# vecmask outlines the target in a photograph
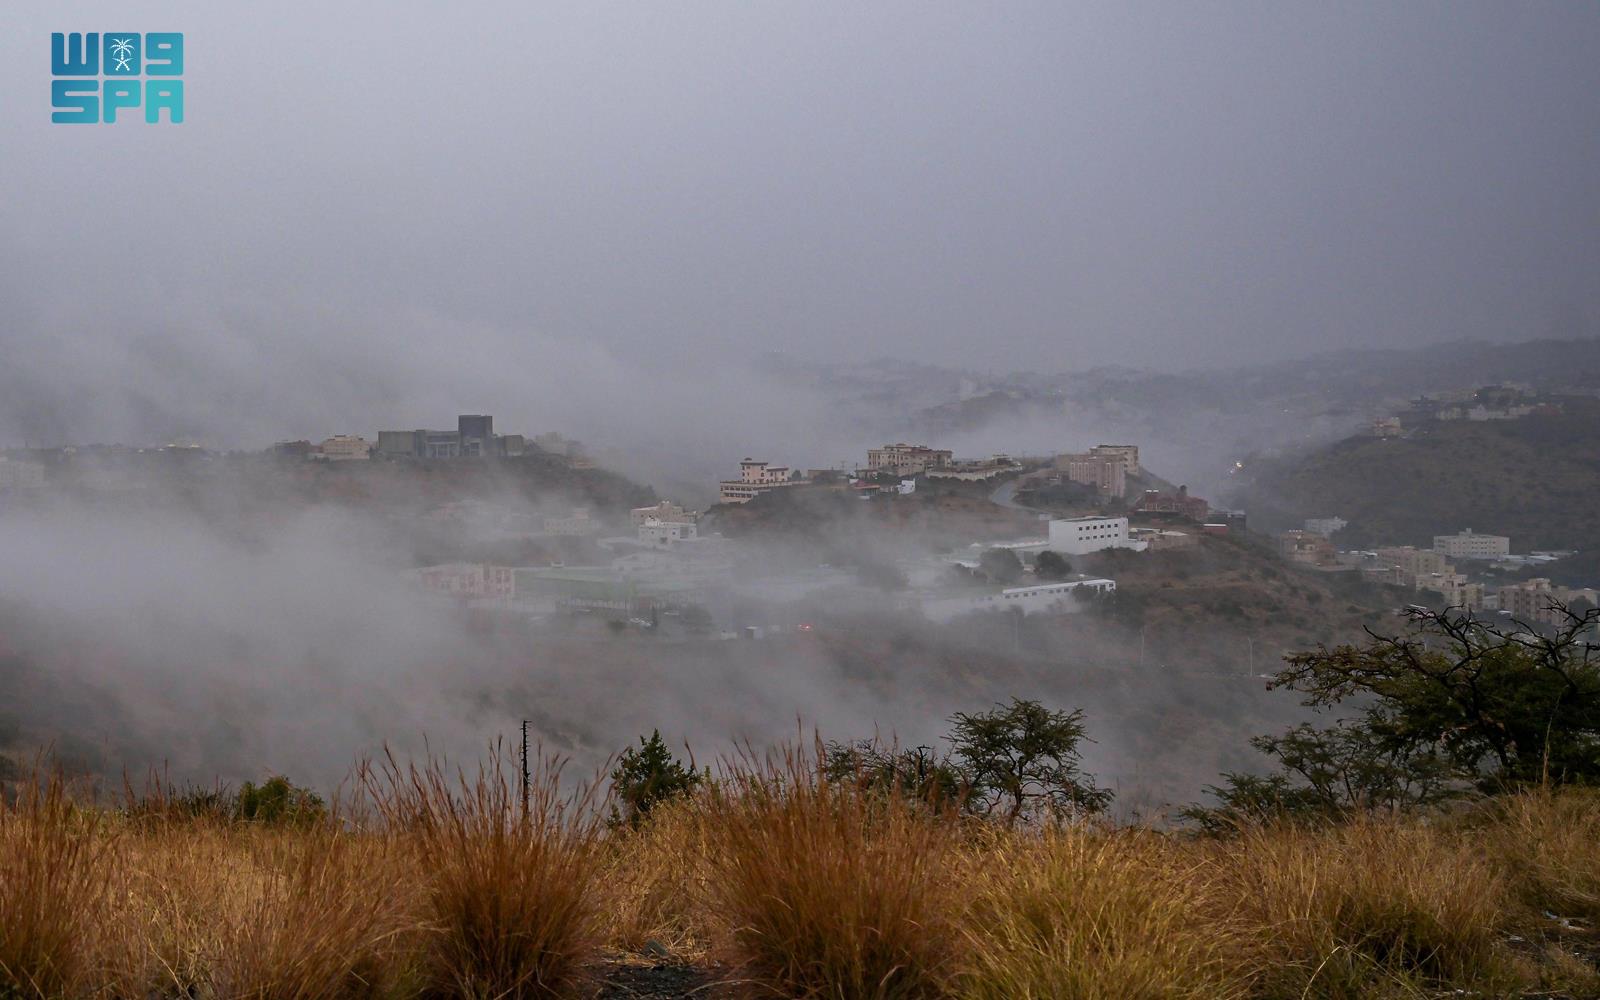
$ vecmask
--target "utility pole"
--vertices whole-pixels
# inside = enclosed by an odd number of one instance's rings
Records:
[[[1256,673],[1254,665],[1254,642],[1253,637],[1246,637],[1248,648],[1248,676],[1254,677]]]
[[[524,719],[521,724],[520,762],[521,780],[521,812],[524,823],[527,821],[529,813],[529,791],[530,785],[529,762],[529,720]]]

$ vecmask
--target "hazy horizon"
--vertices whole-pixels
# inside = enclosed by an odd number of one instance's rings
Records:
[[[381,4],[239,6],[73,2],[14,8],[0,64],[0,227],[0,438],[136,438],[174,427],[214,428],[228,442],[440,419],[478,408],[558,429],[678,422],[698,433],[750,410],[734,370],[767,351],[825,363],[887,356],[984,371],[1070,371],[1112,364],[1173,370],[1300,357],[1331,349],[1592,335],[1600,326],[1597,174],[1600,8],[1449,4],[1239,7],[1009,5],[646,9],[619,5]],[[49,114],[48,35],[53,31],[184,31],[187,120],[182,124],[52,125]],[[815,409],[802,400],[773,423],[792,427]]]

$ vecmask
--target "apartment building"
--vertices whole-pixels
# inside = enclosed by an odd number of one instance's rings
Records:
[[[1141,469],[1139,461],[1139,449],[1137,445],[1125,444],[1101,444],[1091,448],[1089,452],[1091,456],[1116,459],[1122,461],[1125,475],[1135,477],[1141,475]]]
[[[325,440],[310,454],[311,458],[327,461],[338,461],[367,460],[371,458],[372,446],[366,439],[355,435],[336,435]]]
[[[1058,455],[1054,465],[1069,481],[1095,487],[1103,496],[1120,498],[1126,495],[1127,464],[1124,455],[1114,455],[1096,454],[1088,453]]]
[[[896,443],[868,450],[867,470],[897,476],[908,476],[926,473],[931,470],[947,468],[953,461],[953,452],[949,450],[935,449],[922,445],[911,445],[904,443]]]
[[[1395,570],[1399,576],[1407,578],[1428,575],[1454,572],[1454,568],[1443,552],[1420,549],[1411,546],[1381,547],[1375,551],[1377,563]]]
[[[1510,543],[1509,537],[1477,534],[1469,528],[1455,535],[1435,536],[1433,540],[1433,550],[1455,559],[1480,559],[1491,560],[1509,555]]]
[[[765,461],[744,458],[740,464],[740,476],[739,480],[723,481],[719,483],[719,498],[722,503],[743,504],[763,493],[777,489],[806,484],[806,480],[795,471],[786,466],[773,465]]]
[[[1333,566],[1338,564],[1336,551],[1330,541],[1323,535],[1303,530],[1296,529],[1284,532],[1278,536],[1277,543],[1279,553],[1292,562],[1314,566]]]

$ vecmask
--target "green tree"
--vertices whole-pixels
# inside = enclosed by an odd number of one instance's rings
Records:
[[[1209,833],[1223,833],[1250,823],[1280,820],[1313,822],[1337,819],[1356,811],[1389,810],[1438,803],[1460,794],[1461,784],[1449,761],[1431,748],[1393,746],[1366,724],[1344,724],[1320,730],[1304,723],[1278,736],[1253,737],[1251,745],[1276,761],[1278,772],[1263,776],[1235,773],[1224,773],[1225,785],[1206,788],[1219,801],[1216,807],[1193,806],[1180,813]]]
[[[1527,783],[1600,782],[1600,654],[1588,637],[1600,622],[1600,609],[1577,610],[1553,603],[1557,624],[1540,630],[1519,621],[1507,627],[1456,610],[1437,611],[1415,606],[1406,609],[1410,635],[1383,636],[1372,632],[1369,643],[1316,649],[1291,656],[1272,682],[1304,693],[1307,704],[1320,709],[1357,697],[1368,705],[1357,725],[1371,750],[1401,765],[1441,758],[1457,777],[1489,792]]]
[[[829,742],[823,751],[821,771],[825,778],[835,783],[851,782],[866,790],[903,796],[926,802],[938,809],[964,800],[967,780],[948,754],[936,755],[931,747],[901,748],[897,746],[884,747],[874,740],[860,740],[848,743]]]
[[[1055,818],[1091,814],[1103,810],[1112,800],[1112,792],[1096,787],[1093,777],[1081,772],[1079,746],[1087,738],[1081,711],[1051,711],[1035,701],[1015,699],[986,713],[958,713],[951,718],[953,754],[968,782],[968,809],[987,817],[1000,816],[1009,827],[1025,817],[1042,814]]]
[[[1072,573],[1071,565],[1065,557],[1051,550],[1046,550],[1039,553],[1035,563],[1035,572],[1039,578],[1049,580],[1064,580]]]
[[[641,736],[639,749],[627,748],[621,754],[611,776],[614,803],[611,820],[614,825],[638,826],[655,806],[675,797],[687,794],[701,783],[703,775],[678,761],[663,741],[657,730],[647,739]]]
[[[323,818],[327,812],[322,797],[311,791],[297,786],[281,775],[270,777],[259,786],[247,781],[241,786],[235,801],[235,814],[241,820],[261,823],[314,822]]]
[[[1023,570],[1021,561],[1014,551],[1008,549],[992,548],[984,551],[979,558],[979,568],[991,582],[1002,585],[1014,582],[1021,577]]]

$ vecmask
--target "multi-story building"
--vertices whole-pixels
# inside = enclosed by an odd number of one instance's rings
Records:
[[[430,590],[459,597],[484,598],[510,600],[515,595],[514,574],[512,568],[471,563],[455,563],[427,567],[413,571],[414,578]]]
[[[485,457],[496,453],[492,415],[470,414],[458,415],[458,434],[460,446],[460,454],[464,457]]]
[[[1303,523],[1304,530],[1328,537],[1347,526],[1348,522],[1344,519],[1337,517],[1325,517],[1323,518],[1308,518]]]
[[[1146,548],[1146,542],[1133,540],[1129,533],[1129,520],[1125,517],[1084,517],[1050,520],[1048,528],[1048,549],[1068,555],[1080,555],[1107,549],[1123,548],[1141,551]]]
[[[1433,537],[1433,549],[1455,559],[1495,559],[1509,555],[1510,541],[1506,536],[1476,534],[1469,528],[1455,535]]]
[[[913,445],[899,443],[886,445],[868,450],[867,471],[884,473],[895,476],[905,476],[922,474],[934,469],[944,469],[953,462],[953,452],[949,450],[934,449],[923,445]]]
[[[1091,448],[1089,454],[1096,457],[1107,457],[1120,459],[1123,464],[1125,476],[1136,477],[1142,473],[1139,461],[1139,449],[1137,445],[1121,444],[1110,445],[1102,444]]]
[[[655,505],[633,509],[630,513],[630,520],[636,528],[653,519],[662,522],[695,523],[698,519],[698,512],[688,510],[668,500],[661,500]]]
[[[368,460],[371,456],[372,445],[365,439],[355,435],[336,435],[323,441],[315,450],[310,453],[310,457],[326,461]]]
[[[1484,609],[1485,590],[1482,584],[1470,582],[1465,575],[1449,571],[1417,575],[1414,579],[1414,589],[1434,591],[1441,594],[1446,605],[1476,611]]]
[[[1412,546],[1378,548],[1375,553],[1377,564],[1396,571],[1397,577],[1393,582],[1410,582],[1404,578],[1454,572],[1454,568],[1443,553],[1433,550],[1418,549]]]
[[[778,489],[804,484],[806,480],[788,466],[774,466],[767,462],[745,458],[740,462],[740,479],[731,481],[722,481],[719,485],[719,496],[722,503],[742,504],[763,493]]]
[[[378,431],[376,455],[385,458],[441,459],[463,457],[487,457],[522,456],[530,450],[524,435],[495,435],[493,428],[493,417],[489,415],[458,414],[458,428],[452,431],[419,429]]]
[[[1202,498],[1190,496],[1186,485],[1180,485],[1176,494],[1166,494],[1156,490],[1146,490],[1135,504],[1134,510],[1144,513],[1176,514],[1193,520],[1205,522],[1210,510],[1208,502]]]
[[[1092,453],[1058,455],[1054,465],[1071,482],[1093,486],[1106,497],[1124,497],[1126,492],[1127,462],[1123,455],[1099,455]]]
[[[649,518],[636,528],[639,542],[656,547],[669,547],[682,542],[698,538],[698,525],[688,521],[665,521]]]
[[[1277,541],[1279,551],[1288,561],[1315,566],[1332,566],[1338,564],[1336,551],[1330,541],[1322,534],[1296,529],[1287,531],[1279,535]]]
[[[1496,594],[1499,609],[1521,622],[1545,624],[1565,624],[1565,616],[1554,605],[1558,603],[1567,606],[1584,602],[1591,607],[1600,607],[1600,592],[1592,588],[1568,588],[1553,584],[1548,578],[1534,578],[1500,587]]]

